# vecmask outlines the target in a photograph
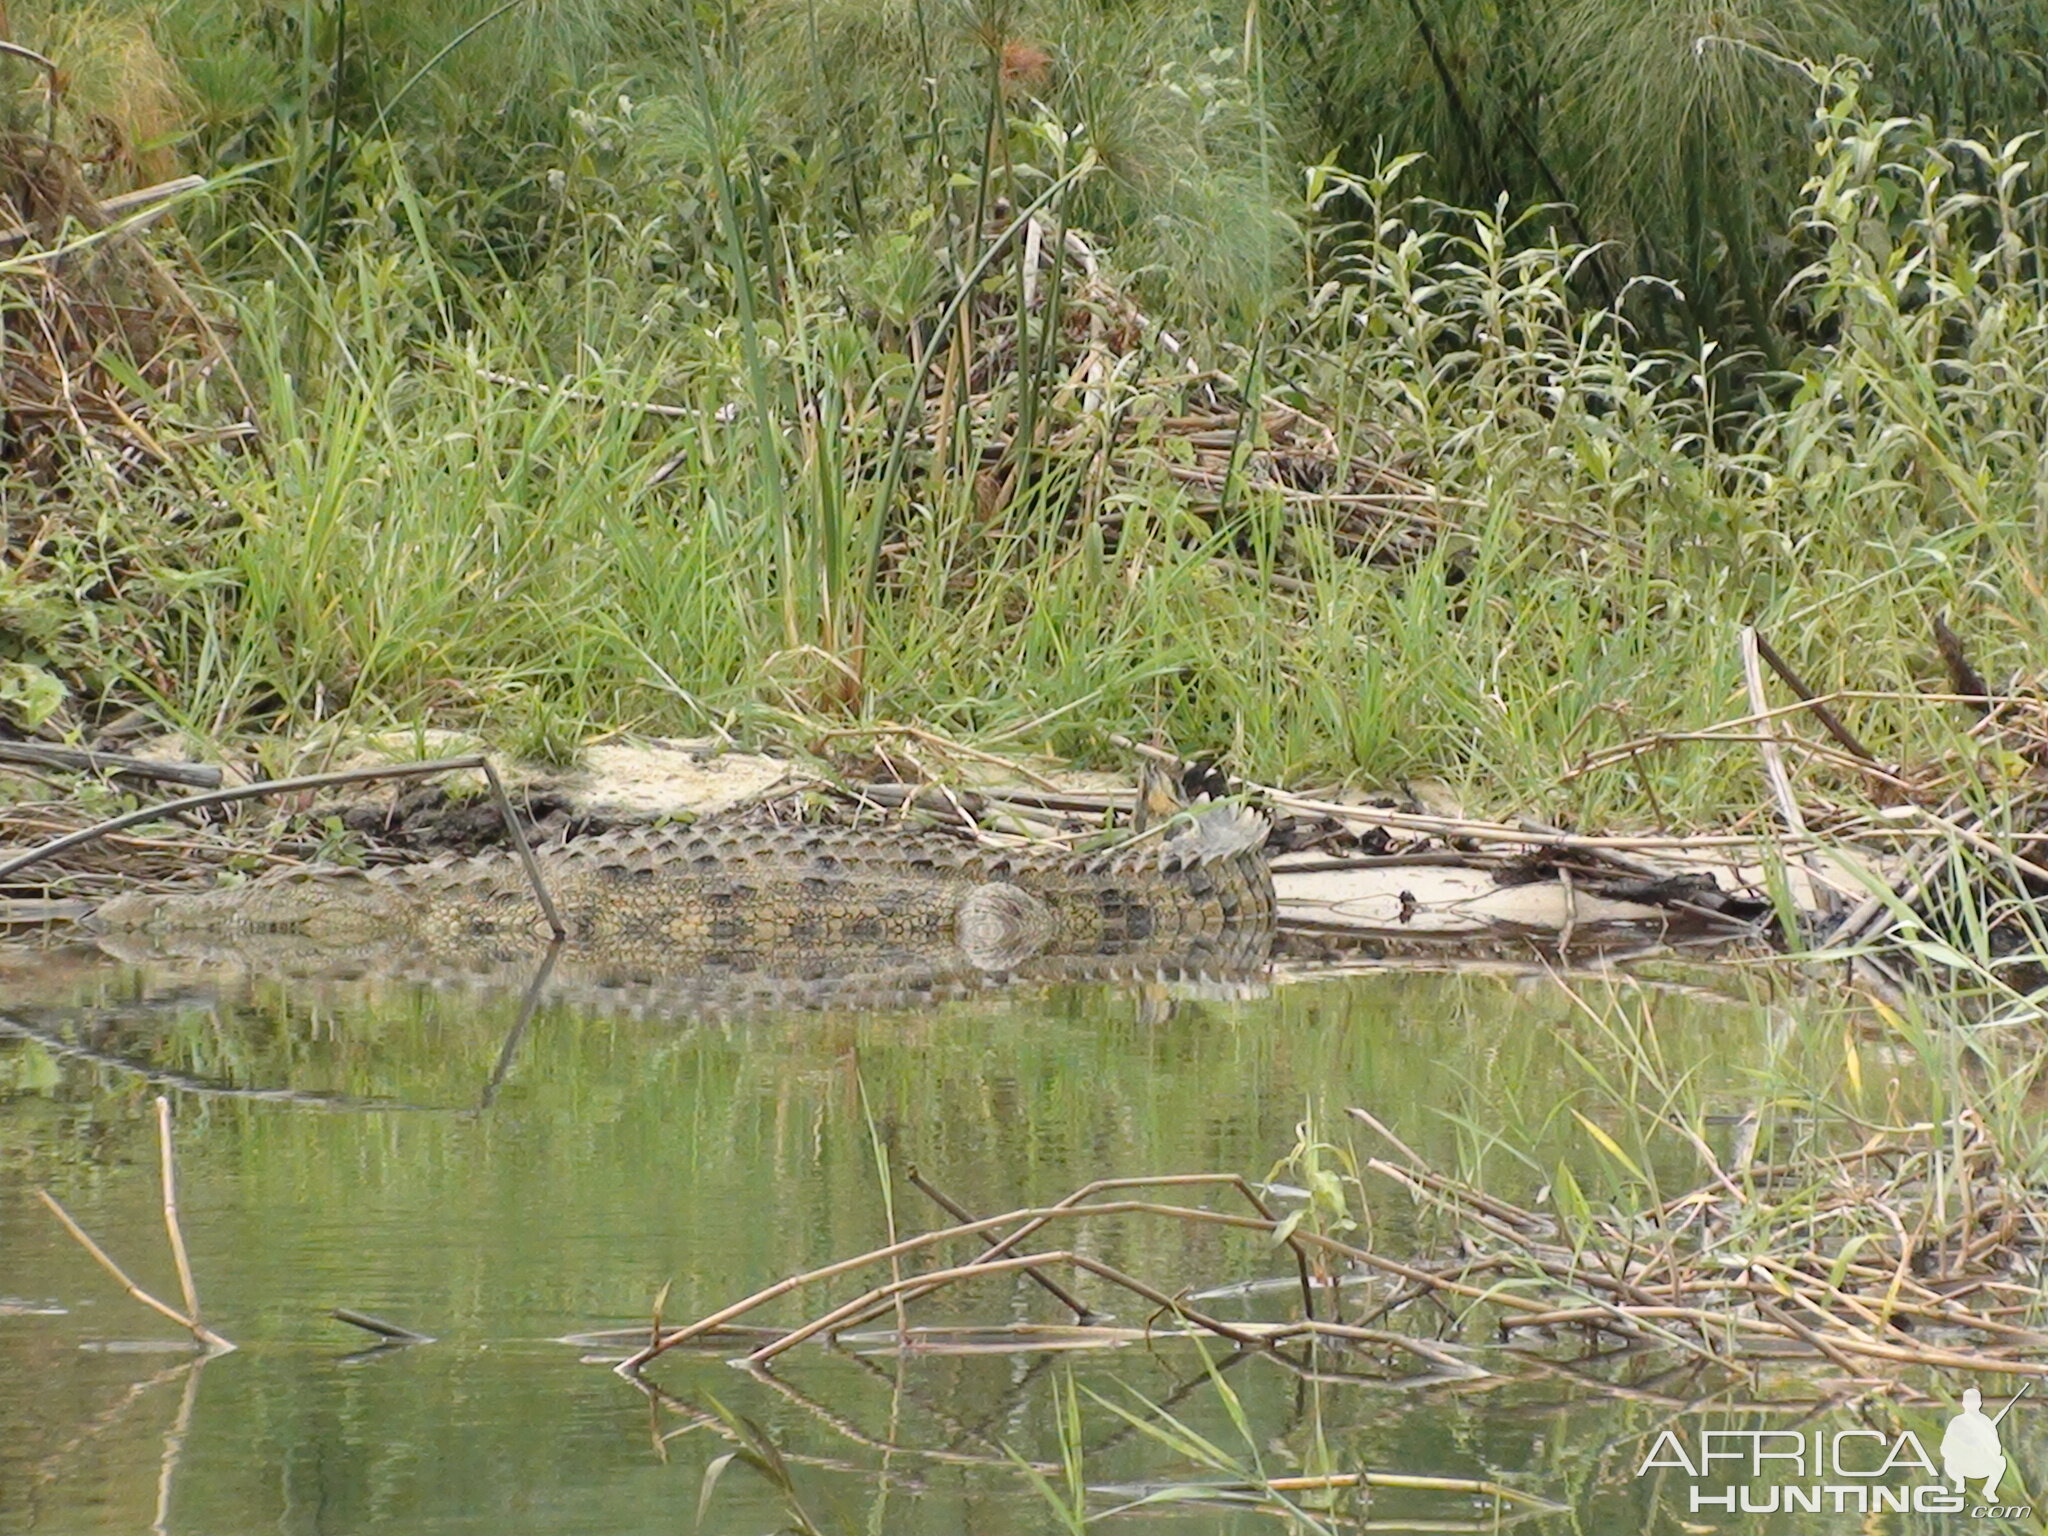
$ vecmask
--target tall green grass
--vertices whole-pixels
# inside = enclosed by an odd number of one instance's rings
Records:
[[[1174,39],[1152,10],[1090,32],[1087,8],[954,12],[912,2],[871,11],[797,7],[715,18],[642,61],[665,85],[565,108],[560,142],[537,150],[520,265],[492,258],[478,189],[437,182],[417,149],[348,124],[291,152],[303,177],[339,143],[350,179],[322,239],[311,181],[241,233],[226,308],[263,415],[263,452],[188,458],[181,483],[130,496],[83,477],[35,563],[0,576],[10,647],[69,682],[78,723],[103,701],[138,697],[170,725],[207,737],[428,721],[476,726],[513,748],[556,755],[613,728],[805,741],[818,721],[907,721],[1012,748],[1103,758],[1109,733],[1158,731],[1272,780],[1381,783],[1422,774],[1450,782],[1470,803],[1600,821],[1712,822],[1759,799],[1749,752],[1684,744],[1560,783],[1595,749],[1744,714],[1734,630],[1754,622],[1820,687],[1907,691],[1936,678],[1928,616],[1946,611],[1993,677],[2039,655],[2047,314],[2028,144],[1978,144],[1875,114],[1856,70],[1791,71],[1812,110],[1812,180],[1782,237],[1804,262],[1783,303],[1818,340],[1792,358],[1768,410],[1713,341],[1666,351],[1582,295],[1593,252],[1540,210],[1464,209],[1407,196],[1417,164],[1315,168],[1291,202],[1271,192],[1288,148],[1255,94],[1266,54],[1255,9],[1229,35]],[[1328,415],[1349,447],[1399,458],[1442,488],[1451,532],[1405,567],[1363,564],[1253,487],[1212,523],[1160,468],[1103,480],[1091,455],[1031,452],[1002,508],[978,501],[973,434],[930,447],[905,434],[934,325],[1021,278],[973,216],[1000,196],[1107,232],[1105,281],[1130,284],[1178,326],[1190,349]],[[396,52],[369,101],[417,112],[489,63],[543,65],[511,23],[473,8]],[[1939,708],[1876,702],[1848,710],[1881,755],[1911,761],[1969,747]],[[1055,351],[1027,327],[1027,364],[994,403],[1029,418],[1059,382]],[[1110,412],[1162,408],[1142,350]],[[319,8],[273,8],[317,74]],[[1253,153],[1264,216],[1248,181],[1214,180],[1225,143]],[[1052,64],[1012,80],[1010,44],[1041,40]],[[616,46],[624,10],[585,17]],[[924,60],[949,61],[942,88],[920,88]],[[1172,257],[1184,235],[1223,267]],[[1216,141],[1168,147],[1191,124]]]
[[[1314,0],[1276,0],[1262,8],[1277,60],[1315,145],[1357,169],[1378,149],[1426,154],[1424,191],[1462,206],[1557,204],[1546,221],[1577,240],[1613,242],[1583,273],[1582,295],[1612,297],[1636,277],[1671,280],[1636,287],[1629,313],[1662,343],[1682,346],[1701,332],[1785,366],[1796,344],[1814,337],[1776,303],[1805,258],[1785,230],[1807,174],[1811,94],[1796,60],[1867,59],[1872,67],[1870,98],[1878,116],[1926,117],[1940,132],[2000,141],[2039,123],[2048,77],[2041,41],[2048,13],[2037,0],[1538,0],[1390,0],[1354,7]]]

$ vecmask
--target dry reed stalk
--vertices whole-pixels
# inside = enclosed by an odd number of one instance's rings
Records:
[[[205,789],[220,787],[223,770],[213,765],[155,761],[121,754],[71,749],[35,742],[0,741],[0,763],[38,766],[117,777],[151,779]]]
[[[1217,1186],[1249,1191],[1248,1183],[1236,1174],[1197,1174],[1095,1181],[1052,1206],[1020,1209],[912,1237],[786,1278],[674,1331],[620,1364],[621,1374],[634,1374],[661,1353],[712,1331],[791,1292],[877,1264],[886,1263],[962,1237],[977,1237],[1013,1226],[1018,1228],[984,1253],[979,1263],[984,1273],[998,1272],[987,1266],[1002,1263],[1012,1249],[1054,1220],[1106,1215],[1143,1214],[1267,1233],[1278,1232],[1281,1223],[1269,1217],[1237,1215],[1141,1201],[1109,1201],[1083,1204],[1094,1194],[1123,1188]],[[1291,1233],[1289,1241],[1348,1255],[1356,1252],[1319,1234]],[[904,1284],[913,1288],[920,1280],[912,1276]],[[840,1326],[854,1326],[857,1318]]]
[[[1304,1337],[1412,1354],[1438,1375],[1498,1375],[1447,1343],[1372,1324],[1419,1302],[1440,1302],[1445,1319],[1462,1324],[1486,1316],[1503,1339],[1532,1329],[1585,1331],[1680,1354],[1698,1366],[1739,1374],[1751,1358],[1818,1357],[1858,1384],[1894,1386],[1883,1374],[1897,1366],[2048,1377],[2048,1332],[2036,1324],[2043,1304],[2026,1257],[2048,1246],[2048,1198],[2008,1171],[1975,1115],[1875,1131],[1858,1146],[1793,1164],[1742,1165],[1740,1182],[1688,1131],[1708,1182],[1633,1215],[1587,1215],[1566,1239],[1559,1221],[1444,1174],[1362,1108],[1352,1116],[1384,1135],[1399,1161],[1371,1158],[1363,1166],[1452,1217],[1460,1237],[1456,1256],[1440,1265],[1403,1261],[1314,1232],[1288,1231],[1262,1204],[1258,1216],[1107,1196],[1136,1186],[1243,1185],[1224,1174],[1096,1181],[1057,1203],[977,1220],[940,1196],[959,1224],[789,1277],[649,1343],[617,1368],[631,1375],[660,1353],[798,1289],[887,1262],[892,1278],[756,1343],[745,1363],[760,1367],[810,1339],[840,1337],[891,1308],[962,1282],[1066,1266],[1129,1290],[1198,1331],[1262,1353]],[[1320,1321],[1307,1314],[1279,1321],[1224,1322],[1160,1288],[1067,1247],[1018,1254],[1012,1250],[1053,1221],[1135,1214],[1190,1225],[1288,1236],[1298,1252],[1342,1259],[1401,1288],[1359,1324]],[[965,1237],[987,1246],[974,1260],[911,1274],[904,1259]],[[1129,1329],[1059,1329],[1065,1348],[1124,1342]],[[1037,1348],[1044,1329],[1013,1325],[977,1331]],[[1082,1315],[1078,1297],[1055,1291],[1062,1304]]]
[[[1085,1326],[1097,1320],[1097,1315],[1085,1303],[1053,1279],[1034,1269],[1026,1272],[1032,1280],[1074,1314],[1077,1323]],[[977,1220],[972,1214],[926,1180],[915,1166],[905,1170],[906,1180],[957,1221],[970,1223]],[[984,1233],[983,1240],[988,1247],[994,1248],[998,1241],[993,1235]]]
[[[225,1354],[236,1347],[194,1317],[189,1317],[141,1288],[127,1274],[72,1218],[72,1212],[59,1204],[47,1190],[37,1190],[34,1197],[40,1200],[86,1252],[144,1307],[160,1313],[187,1331],[212,1354]]]
[[[168,1239],[180,1282],[182,1296],[195,1333],[200,1327],[201,1311],[178,1212],[174,1155],[171,1132],[171,1112],[168,1098],[160,1094],[154,1100],[157,1119],[163,1215]]]
[[[1108,1205],[1083,1203],[1096,1194],[1125,1188],[1202,1186],[1219,1183],[1239,1194],[1255,1209],[1261,1229],[1278,1234],[1282,1224],[1247,1182],[1237,1175],[1194,1174],[1177,1176],[1102,1180],[1083,1187],[1054,1208],[1064,1215],[1102,1213],[1112,1209]],[[1313,1319],[1313,1294],[1306,1248],[1315,1242],[1311,1234],[1289,1234],[1286,1240],[1295,1257],[1306,1318]],[[986,1258],[1000,1258],[1044,1228],[1051,1218],[1030,1220],[1006,1237],[996,1241],[981,1233],[987,1245]],[[1214,1216],[1218,1213],[1187,1213],[1184,1208],[1144,1203],[1127,1203],[1132,1211],[1144,1214]],[[837,1325],[840,1331],[851,1330],[874,1318],[880,1309],[855,1313]],[[1221,1217],[1218,1224],[1243,1225],[1243,1218]],[[927,1293],[913,1289],[902,1297],[907,1302]],[[955,1234],[967,1230],[955,1227]]]
[[[1444,1492],[1486,1497],[1546,1510],[1562,1511],[1570,1507],[1491,1481],[1451,1477],[1365,1471],[1270,1478],[1260,1484],[1216,1485],[1224,1490],[1241,1487],[1247,1491],[1269,1490],[1279,1492],[1332,1491],[1359,1487]]]
[[[1759,727],[1758,749],[1768,787],[1786,830],[1795,844],[1805,845],[1809,840],[1804,819],[1792,786],[1775,733],[1768,724]],[[1833,906],[1831,897],[1826,894],[1816,853],[1802,848],[1797,866],[1788,858],[1785,865],[1794,902],[1801,912],[1826,917]],[[1743,626],[1738,634],[1745,685],[1753,713],[1767,710],[1757,633],[1753,627]]]
[[[870,1309],[912,1295],[923,1296],[958,1281],[1031,1270],[1057,1264],[1077,1267],[1134,1293],[1164,1311],[1184,1319],[1200,1329],[1242,1345],[1271,1343],[1286,1334],[1268,1334],[1246,1329],[1196,1311],[1181,1300],[1088,1255],[1063,1249],[977,1261],[889,1282],[807,1322],[747,1356],[745,1363],[758,1367],[815,1336],[841,1329]],[[1301,1332],[1300,1326],[1290,1325],[1288,1332]]]
[[[1759,631],[1752,631],[1758,655],[1800,699],[1828,733],[1851,755],[1867,763],[1876,763],[1875,756],[1842,722]]]
[[[378,1317],[345,1307],[334,1307],[329,1314],[334,1319],[367,1332],[390,1344],[424,1344],[436,1342],[432,1337]]]

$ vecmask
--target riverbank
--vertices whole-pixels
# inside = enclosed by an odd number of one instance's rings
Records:
[[[1381,791],[1427,780],[1474,817],[1680,833],[1738,826],[1770,797],[1740,633],[1751,626],[1846,732],[1798,748],[1802,795],[1866,813],[1945,784],[2019,793],[2037,777],[2038,728],[1983,736],[1967,693],[2029,698],[2047,619],[2034,443],[2048,403],[2048,307],[2038,277],[2004,269],[1979,209],[1941,205],[1926,220],[1879,219],[1899,184],[1936,194],[1944,161],[1911,127],[1859,119],[1852,86],[1821,90],[1827,130],[1795,229],[1815,254],[1794,295],[1828,332],[1774,391],[1724,403],[1717,359],[1632,348],[1624,314],[1586,310],[1571,286],[1585,249],[1403,198],[1399,179],[1320,172],[1315,196],[1366,217],[1328,228],[1318,258],[1343,280],[1300,295],[1267,336],[1185,328],[1048,202],[991,213],[964,274],[932,281],[912,309],[931,347],[848,292],[798,285],[772,315],[720,319],[632,240],[565,235],[534,282],[488,282],[394,228],[369,228],[316,260],[281,244],[257,281],[210,287],[176,247],[101,241],[138,259],[121,290],[185,281],[157,310],[164,369],[142,375],[16,344],[13,377],[90,379],[97,393],[41,417],[8,507],[0,613],[0,720],[26,737],[112,751],[168,728],[207,753],[272,758],[311,734],[459,728],[509,755],[562,762],[618,732],[712,739],[746,749],[861,753],[906,726],[984,750],[1111,767],[1115,735],[1164,740],[1269,784]],[[113,291],[24,286],[48,264],[19,257],[0,275],[82,337]],[[1983,279],[1950,292],[1897,276],[1961,261]],[[1998,195],[2022,200],[2032,172],[2016,167]],[[766,281],[749,258],[722,280]]]
[[[1119,745],[1196,796],[1240,795],[1264,811],[1281,927],[1274,962],[1314,968],[1356,962],[1583,964],[1670,955],[1785,955],[1837,963],[1824,970],[1897,1006],[1922,987],[1974,1019],[2030,1019],[2046,951],[2033,898],[2044,842],[2027,801],[1976,812],[1902,803],[1861,818],[1792,798],[1776,719],[1755,723],[1786,794],[1741,830],[1692,834],[1579,832],[1526,817],[1494,822],[1421,797],[1265,786],[1139,743]],[[1134,779],[1042,760],[1011,759],[899,727],[858,756],[796,758],[728,750],[718,741],[617,740],[591,748],[571,767],[490,760],[472,739],[445,732],[324,741],[289,758],[299,770],[280,780],[255,779],[249,763],[192,763],[167,739],[153,756],[89,759],[54,751],[46,766],[84,791],[0,807],[0,886],[0,924],[24,932],[85,917],[98,902],[133,891],[182,891],[323,865],[382,865],[541,846],[626,828],[707,819],[763,826],[800,822],[932,828],[997,849],[1090,841],[1138,814]]]

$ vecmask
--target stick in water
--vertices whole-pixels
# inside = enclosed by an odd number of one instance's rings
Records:
[[[423,1344],[436,1342],[433,1337],[374,1316],[344,1307],[335,1307],[329,1313],[334,1319],[366,1331],[390,1343],[399,1344]]]
[[[168,1238],[178,1274],[186,1309],[196,1333],[200,1331],[201,1310],[178,1215],[172,1138],[170,1105],[166,1096],[158,1095],[155,1100],[158,1125],[163,1214]]]
[[[37,1189],[37,1196],[65,1227],[72,1237],[135,1299],[192,1332],[196,1340],[216,1354],[234,1350],[233,1344],[196,1321],[185,1316],[140,1287],[115,1263],[46,1190]]]

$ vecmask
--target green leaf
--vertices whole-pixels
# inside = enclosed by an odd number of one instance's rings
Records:
[[[1854,1262],[1856,1255],[1877,1236],[1874,1232],[1862,1232],[1854,1235],[1846,1242],[1836,1256],[1830,1267],[1829,1286],[1839,1290],[1850,1264]]]
[[[0,718],[6,718],[19,727],[31,731],[40,727],[63,705],[67,690],[61,681],[41,667],[26,662],[0,661]]]
[[[701,1484],[696,1510],[696,1523],[701,1529],[719,1479],[739,1453],[735,1451],[729,1451],[714,1458],[706,1467]]]
[[[1591,1224],[1592,1214],[1579,1183],[1567,1164],[1559,1163],[1553,1176],[1551,1198],[1553,1207],[1575,1235],[1584,1231]]]
[[[1621,1147],[1610,1134],[1574,1107],[1571,1112],[1586,1130],[1606,1152],[1622,1165],[1638,1181],[1648,1183],[1647,1177],[1641,1168]]]

